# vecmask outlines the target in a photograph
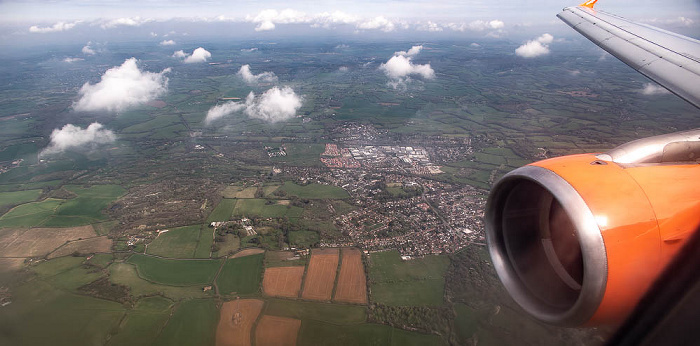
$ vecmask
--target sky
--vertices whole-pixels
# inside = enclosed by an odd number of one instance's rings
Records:
[[[555,16],[564,7],[578,4],[574,1],[550,0],[462,0],[399,0],[276,1],[233,1],[93,0],[57,0],[53,1],[5,0],[0,2],[0,39],[6,43],[20,36],[24,39],[31,39],[41,34],[65,35],[82,30],[97,34],[121,28],[138,28],[155,32],[175,22],[200,23],[199,30],[205,27],[204,23],[239,23],[243,34],[257,35],[278,31],[292,32],[310,28],[361,35],[372,32],[381,34],[412,31],[432,32],[436,35],[459,32],[501,38],[524,28],[547,26],[564,27]],[[688,34],[700,32],[700,0],[600,0],[596,8],[628,18]]]

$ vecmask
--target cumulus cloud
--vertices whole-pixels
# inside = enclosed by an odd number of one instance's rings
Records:
[[[245,52],[248,53],[258,51],[258,48],[256,47],[252,47],[254,48],[242,49],[241,48],[241,52]]]
[[[30,26],[29,32],[34,33],[49,33],[65,31],[69,30],[76,26],[80,21],[69,23],[60,21],[49,27]]]
[[[63,61],[68,63],[72,63],[77,61],[81,61],[85,59],[80,58],[68,57],[66,57]]]
[[[350,69],[346,66],[343,66],[339,67],[338,71],[341,72],[348,72],[349,70]]]
[[[274,30],[277,24],[309,23],[312,20],[303,12],[287,9],[279,11],[272,9],[261,10],[256,16],[247,15],[245,20],[257,24],[255,31],[263,31]]]
[[[381,70],[385,73],[390,80],[388,84],[394,88],[404,85],[410,81],[410,75],[418,75],[426,79],[432,79],[435,75],[434,71],[429,64],[414,64],[411,59],[422,50],[423,46],[414,46],[407,51],[403,51],[395,52],[394,56],[385,63],[381,64],[379,68]]]
[[[273,83],[277,82],[278,78],[273,72],[264,72],[256,75],[252,73],[250,69],[250,65],[247,64],[242,66],[238,72],[238,74],[246,83],[251,84],[263,83],[267,82],[269,83]]]
[[[474,42],[469,45],[472,47],[477,48],[481,46],[481,45],[475,42]]]
[[[313,26],[317,27],[321,27],[328,28],[334,25],[339,24],[353,24],[359,22],[359,17],[339,11],[335,11],[331,13],[326,12],[315,15],[312,19],[314,23]]]
[[[541,36],[535,39],[536,40],[531,40],[522,45],[515,50],[516,55],[526,58],[531,58],[549,54],[549,45],[553,40],[553,36],[547,33],[546,33]]]
[[[279,88],[274,86],[258,97],[251,91],[246,98],[245,102],[228,102],[221,105],[214,106],[209,110],[205,119],[206,125],[216,120],[239,111],[243,111],[247,115],[252,118],[257,118],[272,123],[289,119],[295,116],[296,112],[301,108],[303,100],[301,96],[297,95],[292,88],[288,87]]]
[[[396,25],[391,21],[387,19],[383,16],[377,16],[377,17],[361,22],[357,26],[357,28],[366,30],[371,29],[377,29],[386,32],[390,32],[395,30]]]
[[[96,53],[96,52],[91,46],[91,44],[93,43],[89,42],[82,48],[81,52],[86,55],[95,55]]]
[[[445,26],[454,31],[458,31],[462,32],[469,31],[481,32],[489,30],[500,30],[504,28],[505,24],[503,21],[495,19],[495,20],[486,21],[484,20],[477,20],[467,23],[449,23]]]
[[[153,21],[152,19],[144,19],[140,17],[133,17],[129,18],[120,18],[109,20],[100,24],[101,28],[106,29],[114,28],[120,26],[128,26],[135,27]]]
[[[164,40],[160,42],[159,45],[164,46],[169,46],[174,45],[177,43],[173,40]]]
[[[95,111],[99,110],[118,111],[153,100],[167,91],[168,78],[164,75],[171,71],[169,67],[158,73],[139,70],[136,58],[129,58],[120,66],[114,67],[106,71],[99,82],[95,84],[85,83],[79,91],[80,99],[72,105],[76,111]]]
[[[214,106],[208,110],[205,120],[205,124],[209,124],[214,121],[231,114],[242,110],[247,106],[243,103],[230,101],[223,104]]]
[[[206,62],[212,56],[210,52],[201,47],[195,49],[192,54],[185,53],[182,49],[173,53],[172,57],[183,59],[184,63],[197,63]]]
[[[102,124],[96,122],[91,124],[85,129],[71,124],[67,124],[60,129],[54,129],[51,134],[49,146],[40,152],[39,156],[42,157],[63,152],[72,149],[91,149],[99,145],[114,142],[116,138],[115,134],[110,130],[104,129]]]
[[[670,92],[666,89],[665,88],[660,86],[653,83],[645,83],[644,87],[641,91],[642,94],[647,95],[656,95],[669,94]]]
[[[417,26],[417,30],[422,31],[435,32],[439,32],[443,31],[443,28],[439,25],[438,24],[431,21],[426,22],[428,23],[424,23]]]

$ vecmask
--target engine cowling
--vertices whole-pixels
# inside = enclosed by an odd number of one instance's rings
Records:
[[[515,301],[535,318],[553,324],[567,326],[617,324],[623,321],[666,265],[700,224],[700,129],[630,142],[604,154],[587,154],[567,156],[540,161],[517,169],[507,174],[493,187],[487,204],[485,217],[487,241],[494,266],[502,282]]]

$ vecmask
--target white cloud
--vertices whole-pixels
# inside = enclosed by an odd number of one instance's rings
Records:
[[[468,30],[478,32],[482,32],[486,30],[495,30],[497,31],[502,29],[505,27],[505,23],[503,21],[495,19],[495,20],[486,21],[482,20],[477,20],[467,23],[449,23],[445,26],[454,31],[464,32]]]
[[[94,147],[98,145],[114,142],[117,136],[110,130],[104,129],[102,124],[96,122],[91,124],[85,129],[71,124],[67,124],[60,129],[54,129],[50,135],[51,140],[49,146],[40,152],[39,156],[41,157],[66,151],[74,148],[83,149]]]
[[[30,26],[29,32],[34,33],[49,33],[65,31],[69,30],[76,26],[80,21],[69,23],[64,22],[60,21],[49,27]]]
[[[527,42],[519,47],[515,51],[516,55],[526,58],[531,58],[549,54],[549,45],[553,40],[553,36],[547,33],[546,33],[541,36],[533,40]]]
[[[246,98],[245,102],[230,102],[212,107],[208,112],[204,123],[209,124],[213,121],[242,110],[250,117],[260,119],[272,123],[289,119],[295,116],[296,112],[301,108],[303,99],[294,92],[292,88],[288,87],[279,88],[274,86],[258,97],[251,91]]]
[[[349,68],[346,66],[342,66],[338,68],[339,72],[343,72],[344,73],[349,71]]]
[[[154,32],[150,32],[150,36],[153,37],[158,37],[158,34]]]
[[[247,64],[242,66],[238,72],[238,75],[245,81],[249,84],[255,84],[263,82],[273,83],[277,82],[278,78],[273,72],[264,72],[257,75],[253,74],[250,69],[250,65]]]
[[[387,19],[383,16],[378,16],[376,17],[362,22],[357,25],[357,28],[362,29],[378,29],[385,32],[390,32],[395,30],[395,24],[391,21]]]
[[[426,79],[431,79],[435,77],[434,71],[429,64],[414,64],[411,59],[422,50],[423,46],[414,46],[407,51],[403,51],[395,52],[394,56],[385,63],[381,64],[379,68],[381,70],[385,73],[390,80],[388,84],[394,88],[404,85],[410,81],[410,75],[418,75]]]
[[[246,21],[258,24],[255,29],[257,31],[261,31],[274,30],[277,24],[309,23],[312,20],[303,12],[287,9],[279,11],[272,9],[261,10],[256,16],[247,15],[245,19]]]
[[[195,63],[206,62],[212,56],[210,52],[201,47],[195,49],[191,55],[186,53],[182,50],[177,51],[173,53],[172,57],[183,59],[184,63]]]
[[[140,17],[132,17],[130,18],[120,18],[114,19],[104,22],[100,24],[101,28],[106,29],[114,28],[120,26],[128,26],[135,27],[153,21],[152,19],[144,19]]]
[[[241,52],[246,52],[248,53],[258,51],[258,48],[254,47],[253,48],[245,49],[241,49]]]
[[[169,67],[158,73],[139,70],[136,58],[129,58],[120,66],[114,67],[106,71],[99,82],[95,84],[85,83],[79,91],[80,99],[72,105],[76,111],[96,111],[100,110],[113,111],[120,111],[129,107],[148,102],[155,99],[166,92],[168,80],[164,75],[171,71]]]
[[[443,28],[439,25],[438,24],[431,21],[427,21],[429,22],[422,24],[417,27],[417,30],[422,31],[435,32],[439,32],[443,31]]]
[[[481,45],[475,42],[474,42],[470,44],[471,47],[475,47],[476,48],[481,46]]]
[[[242,110],[246,107],[244,103],[238,102],[230,101],[223,104],[214,106],[208,110],[205,120],[205,124],[209,124],[214,121],[238,111]]]
[[[665,88],[660,86],[653,83],[645,83],[644,87],[641,91],[642,94],[647,95],[656,95],[669,94],[670,92],[666,89]]]
[[[96,53],[96,52],[91,46],[91,42],[89,42],[82,48],[81,52],[86,55],[95,55]]]
[[[340,44],[334,47],[336,48],[333,49],[339,50],[348,49],[350,46],[346,44]]]
[[[335,24],[354,24],[359,21],[359,17],[339,11],[335,11],[331,13],[325,12],[317,14],[312,18],[313,23],[314,21],[314,26],[318,26],[328,28]]]
[[[66,57],[63,61],[68,63],[72,63],[77,61],[81,61],[85,59],[80,58]]]
[[[177,43],[173,40],[164,40],[160,42],[159,45],[164,46],[169,46],[174,45]]]

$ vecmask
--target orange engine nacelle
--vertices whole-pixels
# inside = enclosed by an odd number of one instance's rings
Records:
[[[504,176],[492,189],[486,209],[486,235],[494,266],[503,284],[517,303],[533,316],[548,323],[567,326],[617,324],[622,322],[666,265],[700,224],[700,129],[648,138],[625,144],[605,154],[583,154],[544,160],[517,169]]]

